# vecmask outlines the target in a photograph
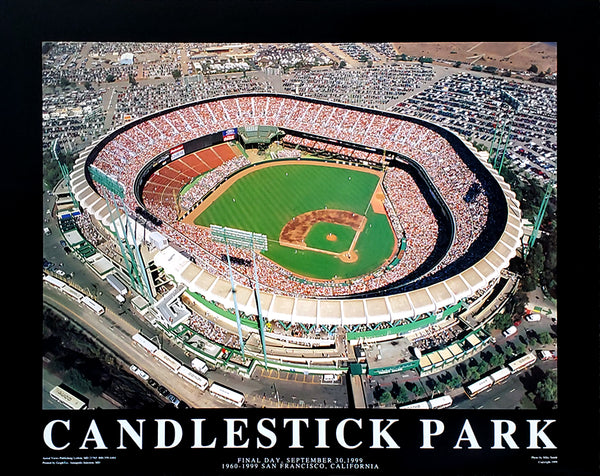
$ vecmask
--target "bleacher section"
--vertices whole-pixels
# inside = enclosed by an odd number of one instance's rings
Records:
[[[184,156],[155,171],[147,181],[142,195],[144,203],[147,207],[151,208],[157,204],[166,204],[175,205],[179,191],[196,177],[210,171],[236,157],[236,152],[228,143],[223,143]]]

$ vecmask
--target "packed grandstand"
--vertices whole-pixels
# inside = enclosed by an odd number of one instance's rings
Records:
[[[227,265],[223,260],[224,246],[211,240],[209,230],[183,222],[180,217],[194,208],[202,198],[238,170],[251,165],[242,148],[223,141],[224,131],[243,127],[274,126],[286,134],[279,140],[289,150],[301,150],[358,166],[378,168],[384,172],[385,209],[396,236],[406,239],[401,260],[374,273],[341,283],[300,280],[285,269],[257,254],[256,269],[261,288],[263,314],[267,321],[329,325],[391,323],[435,313],[441,315],[444,310],[474,296],[494,284],[522,242],[521,213],[513,192],[491,166],[467,143],[448,130],[422,120],[396,114],[289,95],[269,93],[249,93],[203,100],[154,113],[119,128],[82,153],[71,175],[72,191],[89,219],[109,229],[113,221],[104,186],[94,179],[94,169],[118,183],[124,192],[122,204],[130,217],[149,217],[153,220],[140,220],[166,237],[170,245],[156,254],[154,261],[179,283],[225,309],[233,308]],[[237,263],[232,264],[240,308],[248,317],[258,314],[252,291],[252,275],[243,267],[254,258],[249,251],[236,250]],[[179,192],[201,174],[201,179]]]

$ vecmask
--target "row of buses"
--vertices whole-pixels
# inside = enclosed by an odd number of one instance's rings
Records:
[[[205,377],[194,371],[182,364],[176,359],[160,348],[147,338],[138,332],[132,336],[133,342],[140,346],[148,352],[161,363],[167,367],[176,374],[202,391],[208,390],[211,395],[238,407],[242,407],[246,401],[244,394],[224,386],[216,382],[209,384],[209,380]]]
[[[102,315],[105,311],[105,308],[88,296],[84,294],[60,280],[50,275],[44,275],[42,280],[60,291],[76,302],[84,305],[89,309],[98,315]]]
[[[479,380],[465,387],[464,388],[466,395],[471,399],[475,397],[478,394],[485,391],[494,385],[497,385],[505,381],[508,377],[521,371],[533,365],[536,361],[536,356],[531,352],[512,361],[506,366]]]
[[[399,409],[442,409],[450,407],[452,405],[453,399],[447,395],[442,396],[433,398],[429,400],[410,404],[399,407]]]

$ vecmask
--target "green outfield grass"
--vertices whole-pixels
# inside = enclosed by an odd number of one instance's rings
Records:
[[[369,273],[381,265],[394,251],[394,236],[386,216],[374,213],[369,204],[380,177],[359,169],[348,169],[298,161],[272,164],[266,168],[258,169],[239,179],[212,204],[196,218],[195,224],[207,227],[213,224],[266,234],[269,240],[269,250],[262,254],[285,268],[297,274],[315,279],[350,278]],[[345,263],[334,256],[306,250],[299,250],[279,245],[279,235],[284,225],[294,217],[306,212],[325,208],[345,210],[367,216],[367,224],[355,247],[359,260],[354,263]],[[308,246],[337,252],[348,249],[355,233],[350,227],[325,223],[321,223],[312,228],[307,238]],[[330,231],[338,236],[338,241],[332,242],[324,239]]]

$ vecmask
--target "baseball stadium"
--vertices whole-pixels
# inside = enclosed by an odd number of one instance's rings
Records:
[[[121,256],[117,266],[139,294],[138,308],[150,322],[206,361],[250,374],[257,366],[324,375],[345,373],[354,364],[373,375],[416,367],[422,374],[453,365],[489,344],[491,337],[481,327],[470,325],[460,315],[481,304],[506,283],[505,271],[522,242],[521,210],[513,192],[487,160],[467,140],[436,124],[394,113],[283,94],[245,93],[187,103],[128,122],[82,152],[69,178],[72,192],[86,218]],[[394,344],[394,355],[367,360],[362,346]]]

